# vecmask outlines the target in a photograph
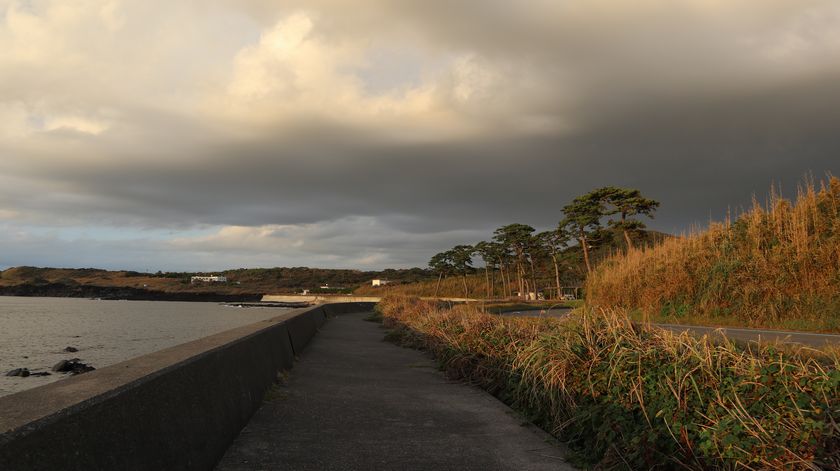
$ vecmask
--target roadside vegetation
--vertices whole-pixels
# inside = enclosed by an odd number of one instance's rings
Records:
[[[432,352],[448,375],[480,385],[531,418],[536,423],[569,443],[580,465],[602,469],[840,469],[840,359],[837,354],[789,347],[753,346],[747,351],[733,344],[631,324],[623,311],[582,309],[568,320],[499,317],[482,313],[477,306],[449,306],[401,296],[385,298],[378,306],[393,341]]]
[[[621,309],[635,321],[831,332],[840,332],[840,178],[830,177],[821,183],[805,182],[795,200],[785,199],[773,190],[764,205],[756,200],[752,208],[721,223],[711,223],[708,229],[681,236],[670,236],[646,230],[642,220],[652,217],[660,204],[633,189],[602,187],[578,197],[562,208],[562,218],[557,227],[540,233],[526,224],[509,224],[498,228],[490,239],[471,245],[459,245],[430,257],[429,269],[437,278],[383,287],[360,287],[355,293],[378,296],[393,295],[482,298],[517,304],[583,298],[593,308]]]
[[[833,177],[820,184],[808,183],[801,188],[794,202],[772,192],[764,206],[757,201],[750,210],[731,220],[711,225],[708,230],[683,237],[670,238],[653,247],[636,247],[615,254],[597,267],[586,283],[587,303],[593,307],[626,309],[634,318],[661,322],[706,324],[840,332],[840,179]]]

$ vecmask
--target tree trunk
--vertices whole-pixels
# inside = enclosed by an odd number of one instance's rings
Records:
[[[627,246],[627,251],[629,252],[633,247],[633,245],[628,232],[626,228],[626,217],[624,213],[622,213],[621,216],[621,220],[622,228],[624,236]]]
[[[485,263],[485,270],[486,292],[486,296],[488,299],[492,297],[491,292],[491,288],[489,271],[489,267],[490,266]]]
[[[462,278],[464,290],[464,297],[467,298],[469,297],[467,283],[467,278],[466,274],[463,274]]]
[[[556,254],[552,254],[552,258],[555,272],[556,290],[557,299],[561,298],[561,291],[559,271],[559,266]]]
[[[506,297],[505,280],[505,273],[504,266],[503,262],[500,261],[499,269],[500,275],[501,291],[501,296],[502,298]]]
[[[535,268],[533,258],[532,256],[529,261],[530,261],[531,273],[532,288],[534,293],[534,300],[536,300],[538,295],[538,291],[537,286],[535,274]]]
[[[440,271],[439,276],[436,286],[434,297],[438,297],[439,290],[443,275],[443,272],[441,272]]]
[[[585,264],[587,269],[587,273],[592,273],[592,268],[590,262],[589,254],[589,250],[587,240],[585,233],[581,230],[580,236],[580,240],[583,251]]]
[[[495,285],[496,287],[495,278],[496,280],[495,273],[495,265],[494,265],[492,270],[491,271],[491,298],[495,297]]]

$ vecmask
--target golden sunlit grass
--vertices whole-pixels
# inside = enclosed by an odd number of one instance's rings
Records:
[[[482,298],[487,297],[486,282],[483,275],[471,275],[466,278],[467,290],[467,295],[465,297],[464,282],[460,276],[450,276],[441,280],[439,288],[437,280],[420,281],[408,284],[397,284],[380,287],[373,287],[368,284],[355,289],[354,294],[362,296],[377,296],[398,295],[428,297],[433,297],[437,291],[437,296],[448,297],[459,297]]]
[[[503,318],[482,313],[477,306],[444,307],[439,304],[403,297],[388,297],[378,306],[393,339],[431,351],[450,375],[479,384],[531,417],[534,421],[568,441],[585,464],[610,469],[839,469],[840,461],[840,359],[835,352],[754,345],[748,352],[733,344],[632,325],[624,312],[582,310],[566,322],[549,319]]]
[[[840,332],[840,179],[832,177],[818,186],[809,182],[801,188],[795,203],[773,192],[766,206],[755,203],[752,208],[734,221],[712,224],[706,232],[668,239],[654,248],[643,248],[616,255],[599,266],[586,283],[587,302],[594,307],[629,309],[640,317],[657,321],[684,322],[792,329],[807,329]]]

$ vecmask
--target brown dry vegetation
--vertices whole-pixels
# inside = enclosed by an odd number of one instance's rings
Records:
[[[436,292],[443,297],[464,297],[464,281],[459,276],[451,276],[441,280],[440,288],[436,291],[437,283],[436,279],[404,284],[395,284],[378,287],[364,285],[355,289],[354,294],[362,296],[378,296],[399,295],[425,297],[434,297]],[[483,275],[469,275],[466,279],[468,297],[482,298],[486,296],[486,285]]]
[[[810,182],[802,187],[795,202],[783,198],[774,192],[765,206],[755,203],[751,209],[732,221],[712,224],[707,231],[683,237],[667,239],[656,247],[638,249],[616,255],[601,264],[586,283],[587,302],[594,307],[629,309],[640,317],[657,321],[797,329],[809,329],[840,333],[840,179],[832,177],[818,186]]]
[[[583,465],[614,469],[840,469],[840,358],[835,354],[795,348],[781,350],[772,346],[754,347],[749,352],[727,343],[712,343],[708,339],[631,325],[623,312],[583,310],[566,322],[549,319],[509,318],[487,315],[474,306],[443,307],[439,304],[403,297],[390,297],[378,305],[386,326],[393,328],[388,337],[408,345],[429,350],[450,375],[479,384],[523,412],[547,430],[568,441]]]

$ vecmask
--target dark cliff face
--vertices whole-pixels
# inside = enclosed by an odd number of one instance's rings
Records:
[[[0,287],[0,295],[5,296],[40,297],[102,298],[100,299],[177,301],[214,302],[253,302],[261,300],[262,294],[229,294],[207,293],[174,293],[127,287],[104,287],[92,285],[71,285],[60,283],[31,284],[26,283],[19,285]]]

